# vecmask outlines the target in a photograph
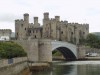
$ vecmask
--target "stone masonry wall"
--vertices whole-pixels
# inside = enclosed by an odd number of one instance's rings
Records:
[[[46,62],[52,62],[52,57],[51,44],[51,40],[46,39],[43,39],[39,40],[39,61],[46,61],[44,62],[48,61]]]
[[[23,47],[26,52],[27,52],[28,56],[28,60],[33,61],[38,61],[39,60],[38,53],[38,47],[39,49],[38,44],[38,39],[30,40],[31,39],[27,40],[17,40],[13,42],[15,42]]]
[[[19,73],[27,67],[27,61],[26,63],[27,58],[25,57],[21,57],[23,58],[13,58],[13,63],[9,64],[8,63],[8,59],[4,59],[0,60],[0,75],[18,75],[18,73]]]
[[[77,50],[78,54],[78,59],[84,59],[85,57],[85,52],[86,54],[85,47],[82,47],[81,46],[77,47],[78,52]]]

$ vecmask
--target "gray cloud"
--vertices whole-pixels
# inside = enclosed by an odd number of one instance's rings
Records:
[[[18,18],[19,19],[23,18],[23,14],[25,13],[29,13],[30,14],[30,18],[32,19],[30,19],[33,23],[33,18],[34,16],[38,16],[41,21],[43,17],[43,12],[48,12],[50,13],[50,17],[52,17],[56,15],[58,15],[62,17],[60,18],[64,20],[66,19],[71,22],[73,21],[76,22],[80,22],[78,23],[82,22],[83,23],[85,18],[88,21],[86,22],[90,24],[90,32],[93,32],[93,28],[94,29],[95,29],[94,31],[99,31],[99,29],[97,29],[98,25],[100,25],[100,21],[99,23],[100,17],[99,19],[100,15],[100,0],[1,0],[0,5],[0,10],[3,10],[1,11],[0,12],[0,23],[2,22],[6,22],[4,23],[9,24],[8,22],[13,23],[14,25],[14,20]]]
[[[14,22],[15,19],[20,18],[21,18],[21,16],[9,13],[4,14],[0,15],[0,22]]]

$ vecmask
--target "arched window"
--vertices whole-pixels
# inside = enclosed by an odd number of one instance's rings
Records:
[[[25,29],[26,31],[26,28]]]
[[[35,37],[36,39],[36,34]]]

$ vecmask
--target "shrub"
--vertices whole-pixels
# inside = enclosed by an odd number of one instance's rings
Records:
[[[0,42],[0,58],[11,58],[18,57],[22,57],[27,55],[23,48],[17,44],[13,42]]]

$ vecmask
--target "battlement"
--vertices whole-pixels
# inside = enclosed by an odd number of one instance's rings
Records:
[[[0,29],[0,31],[11,31],[11,29]]]
[[[38,17],[34,17],[34,19],[38,19]]]
[[[10,29],[0,29],[0,33],[1,32],[11,33],[13,31]]]
[[[15,22],[18,22],[19,20],[20,19],[16,19]]]
[[[38,17],[34,17],[34,24],[38,24]]]
[[[20,19],[20,21],[25,21],[22,19]]]
[[[29,15],[30,14],[26,13],[24,15],[24,21],[27,23],[29,23]]]
[[[85,25],[89,26],[90,25],[86,23],[82,24]]]
[[[49,15],[49,12],[44,12],[44,15]]]
[[[68,20],[67,22],[65,19],[64,24],[68,24]]]
[[[29,16],[29,14],[27,13],[25,13],[24,16]]]
[[[51,21],[56,21],[56,19],[55,18],[51,18]]]
[[[56,21],[60,21],[60,16],[55,16]]]
[[[50,13],[46,12],[44,14],[44,19],[49,19],[49,14]]]

